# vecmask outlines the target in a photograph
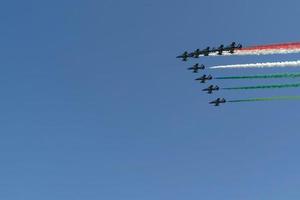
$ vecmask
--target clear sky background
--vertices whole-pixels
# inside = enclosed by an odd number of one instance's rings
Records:
[[[0,2],[0,89],[1,95],[0,114],[0,199],[11,200],[86,200],[167,200],[200,200],[240,200],[269,199],[276,200],[299,199],[300,169],[300,135],[298,110],[300,101],[282,101],[233,104],[228,103],[219,107],[209,106],[207,102],[218,97],[233,99],[299,94],[299,89],[266,90],[262,91],[221,91],[210,96],[201,92],[203,86],[193,80],[196,76],[185,69],[195,62],[182,63],[174,57],[183,51],[229,43],[235,41],[247,45],[296,41],[300,41],[299,11],[300,1],[246,0],[207,1],[199,0],[146,1],[142,0],[115,1],[103,0],[54,0],[50,1],[32,0],[13,0]],[[203,58],[198,61],[208,66],[252,62],[298,60],[298,54],[291,55]],[[208,72],[214,76],[284,72],[298,69],[251,69],[245,70],[212,70]],[[219,86],[238,86],[265,83],[290,83],[298,80],[255,81],[240,80],[236,81],[211,81]]]

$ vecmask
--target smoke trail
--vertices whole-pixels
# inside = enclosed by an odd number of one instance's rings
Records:
[[[261,49],[245,50],[240,50],[236,52],[236,55],[264,55],[281,54],[285,54],[300,53],[300,48],[295,48],[297,49]]]
[[[282,74],[271,74],[261,75],[245,76],[234,76],[216,77],[213,79],[220,79],[224,80],[229,79],[261,79],[278,78],[298,78],[300,77],[300,73],[284,73]]]
[[[300,53],[300,42],[296,42],[292,43],[282,43],[278,44],[262,45],[246,47],[241,49],[235,49],[233,54],[228,51],[224,51],[222,52],[222,56],[227,56],[238,55],[242,56],[243,55],[262,55],[279,54],[283,54]],[[209,53],[209,56],[221,56],[217,53],[219,52],[213,52]],[[199,56],[203,56],[205,55],[201,55]]]
[[[292,49],[299,48],[300,46],[300,42],[292,42],[288,43],[280,43],[276,44],[262,45],[253,46],[242,48],[242,50],[264,49]]]
[[[282,100],[300,100],[300,96],[277,96],[277,97],[261,98],[246,99],[236,100],[230,100],[226,102],[230,102],[233,103],[244,102],[250,102],[263,101],[267,101]]]
[[[285,84],[269,85],[262,85],[254,86],[238,87],[233,87],[223,88],[221,89],[228,90],[240,90],[257,89],[267,89],[284,88],[293,88],[300,87],[300,83],[296,83],[294,84]]]
[[[215,66],[209,68],[211,69],[220,69],[237,68],[262,68],[279,67],[300,67],[300,60],[296,61],[292,61],[278,62],[271,62],[261,63],[243,64],[227,65]]]

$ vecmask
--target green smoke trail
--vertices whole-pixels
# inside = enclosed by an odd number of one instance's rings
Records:
[[[261,98],[246,99],[236,100],[230,100],[226,102],[230,102],[233,103],[244,102],[250,102],[263,101],[267,101],[282,100],[300,100],[300,96],[277,96],[277,97]]]
[[[245,76],[234,76],[220,77],[216,77],[213,79],[224,79],[222,80],[227,79],[260,79],[277,78],[298,78],[300,77],[300,73],[285,73],[281,74],[271,74],[261,75]]]
[[[265,89],[286,88],[291,88],[300,87],[300,83],[296,83],[294,84],[285,84],[269,85],[261,85],[253,86],[237,87],[233,87],[223,88],[221,89],[230,90],[237,90],[241,89],[245,90],[250,89]]]

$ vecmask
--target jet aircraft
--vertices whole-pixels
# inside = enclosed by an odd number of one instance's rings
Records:
[[[199,82],[204,83],[208,80],[211,80],[212,78],[212,76],[211,75],[205,76],[207,75],[204,75],[200,77],[195,79],[197,81],[201,81]]]
[[[241,49],[242,47],[242,45],[241,44],[237,44],[237,46],[235,42],[232,42],[231,44],[225,47],[223,44],[221,45],[217,48],[214,48],[210,51],[212,52],[216,52],[219,54],[217,55],[222,55],[224,51],[228,52],[232,54],[233,54],[236,49]]]
[[[224,48],[223,47],[223,51],[227,51],[232,54],[233,54],[236,49],[241,49],[242,47],[242,45],[241,44],[237,44],[237,46],[235,42],[232,42],[231,44]]]
[[[223,98],[218,98],[215,100],[208,103],[210,104],[214,104],[214,106],[218,106],[222,103],[225,103],[227,101]]]
[[[208,94],[212,94],[213,91],[215,91],[219,90],[219,88],[216,84],[216,86],[210,85],[209,87],[202,90],[203,91],[207,91]]]
[[[210,51],[210,47],[208,47],[202,50],[198,49],[196,49],[193,53],[192,51],[191,56],[195,58],[199,58],[201,56],[199,55],[209,56]]]
[[[218,53],[218,55],[222,55],[224,50],[224,46],[222,43],[216,50]]]
[[[181,58],[183,62],[184,61],[187,61],[187,57],[188,58],[192,56],[186,51],[184,53],[176,57],[177,58]]]
[[[204,70],[205,68],[205,67],[202,63],[200,66],[198,62],[197,64],[193,65],[193,66],[188,68],[188,70],[193,70],[193,73],[198,73],[198,70]]]

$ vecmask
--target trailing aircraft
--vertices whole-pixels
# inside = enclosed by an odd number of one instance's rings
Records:
[[[198,70],[204,70],[205,68],[205,67],[202,63],[200,66],[198,62],[197,64],[193,65],[193,66],[188,68],[188,70],[193,70],[193,73],[198,73]]]
[[[212,78],[212,76],[210,75],[206,76],[208,75],[204,75],[200,77],[195,79],[197,81],[201,81],[199,82],[204,83],[208,80],[211,80]]]
[[[222,103],[225,103],[227,101],[223,98],[218,98],[215,100],[208,103],[210,104],[214,104],[214,106],[218,106]]]
[[[203,91],[207,91],[208,94],[212,94],[213,91],[215,91],[219,90],[219,88],[216,84],[216,86],[210,85],[209,87],[202,90]]]

